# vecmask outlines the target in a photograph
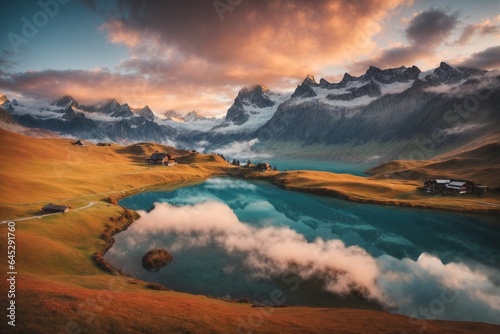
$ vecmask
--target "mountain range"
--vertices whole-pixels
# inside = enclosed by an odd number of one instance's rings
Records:
[[[204,146],[209,151],[240,141],[255,141],[255,150],[278,152],[284,155],[333,157],[346,160],[375,159],[383,161],[391,159],[425,159],[456,148],[464,144],[498,132],[500,121],[500,72],[486,71],[470,68],[454,67],[443,62],[436,68],[423,73],[417,66],[382,69],[372,66],[359,78],[345,73],[341,81],[332,83],[322,77],[318,82],[309,74],[293,92],[277,93],[261,85],[241,89],[224,118],[206,118],[193,111],[184,116],[172,110],[161,113],[152,111],[147,105],[142,108],[132,108],[113,99],[96,105],[82,105],[69,96],[65,96],[49,105],[27,105],[3,96],[0,100],[1,107],[12,116],[15,121],[28,128],[39,128],[82,139],[123,143],[153,141],[187,148]]]

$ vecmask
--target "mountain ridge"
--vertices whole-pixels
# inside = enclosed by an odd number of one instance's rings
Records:
[[[500,94],[498,72],[456,67],[441,61],[439,67],[423,72],[416,66],[384,69],[370,66],[365,73],[357,77],[345,72],[341,81],[332,83],[323,78],[317,83],[313,74],[308,74],[292,93],[276,93],[261,84],[242,88],[227,111],[225,118],[207,118],[193,111],[183,116],[172,110],[162,113],[155,112],[146,105],[141,108],[131,108],[127,103],[121,104],[114,98],[95,105],[81,105],[69,95],[61,97],[49,106],[32,108],[11,102],[4,96],[2,107],[24,126],[42,128],[83,139],[106,140],[127,143],[138,141],[155,141],[187,147],[199,147],[203,142],[206,150],[213,150],[233,142],[258,139],[264,148],[273,141],[302,145],[300,151],[305,152],[313,145],[349,146],[356,150],[363,146],[367,148],[371,145],[384,152],[380,155],[382,159],[409,158],[414,154],[413,141],[427,142],[426,137],[439,136],[445,138],[433,142],[430,149],[424,149],[422,155],[428,157],[442,153],[473,137],[473,128],[490,134],[499,123],[499,115],[495,108]],[[447,116],[455,105],[478,109],[474,112],[457,112],[460,125]],[[476,97],[482,89],[488,91],[488,98]],[[472,102],[479,106],[467,107]],[[337,158],[349,158],[347,154]]]

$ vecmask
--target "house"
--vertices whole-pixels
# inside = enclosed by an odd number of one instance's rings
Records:
[[[258,163],[255,168],[260,171],[270,171],[271,169],[271,167],[269,163]]]
[[[145,160],[147,163],[154,164],[158,164],[170,166],[173,166],[177,164],[176,160],[172,158],[170,154],[166,153],[161,153],[157,152],[153,153],[149,158]]]
[[[432,194],[441,193],[445,191],[446,187],[451,181],[452,180],[446,179],[433,179],[426,181],[424,184],[424,188],[426,192],[427,193]]]
[[[452,181],[446,185],[445,193],[448,194],[458,195],[462,195],[467,193],[467,189],[465,185],[466,182],[462,181]]]
[[[475,194],[484,194],[487,190],[487,186],[476,184],[470,181],[465,180],[449,179],[432,179],[424,182],[424,186],[419,189],[424,189],[427,193],[431,194],[442,193],[452,195]]]
[[[42,214],[57,213],[65,213],[70,211],[71,207],[69,206],[61,205],[57,205],[50,203],[49,203],[42,208]]]

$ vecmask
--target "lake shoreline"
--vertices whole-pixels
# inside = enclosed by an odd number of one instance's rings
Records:
[[[319,197],[299,194],[273,185],[269,182],[219,177],[200,185],[170,192],[142,194],[120,202],[121,205],[138,210],[148,210],[152,203],[169,203],[164,206],[159,205],[156,212],[150,211],[135,231],[143,231],[144,225],[150,219],[165,226],[166,230],[171,231],[168,226],[179,226],[178,223],[168,221],[177,217],[180,209],[188,213],[202,209],[196,205],[204,205],[212,199],[225,203],[237,216],[239,221],[258,227],[269,227],[271,220],[280,226],[288,226],[306,238],[307,242],[312,243],[321,234],[327,241],[330,237],[341,240],[349,246],[356,242],[374,257],[378,256],[381,249],[391,256],[399,258],[408,258],[410,262],[418,260],[419,254],[428,250],[418,243],[420,239],[430,243],[428,238],[419,239],[417,232],[420,229],[424,235],[434,227],[441,232],[444,225],[452,232],[456,229],[460,229],[464,223],[472,229],[481,229],[483,222],[493,228],[490,218],[475,217],[464,215],[450,215],[414,210],[399,209],[394,206],[359,205],[348,201],[323,199]],[[210,288],[214,286],[212,280],[205,278],[206,289],[195,280],[191,281],[191,276],[183,274],[204,267],[203,263],[211,263],[204,258],[197,263],[173,267],[161,278],[140,275],[135,277],[142,280],[157,282],[177,291],[208,296],[221,297]],[[148,251],[147,247],[134,252],[123,253],[127,248],[123,241],[133,237],[129,232],[117,239],[117,253],[121,256],[112,255],[106,259],[120,268],[130,262],[129,273],[135,272],[138,255]],[[238,284],[226,293],[233,301],[247,296]],[[287,306],[296,305],[318,307],[328,307],[337,305],[326,306],[302,303],[291,294],[287,296]],[[203,206],[203,210],[207,215],[207,221],[199,220],[204,226],[212,226],[209,207]],[[169,239],[163,239],[162,244],[168,249],[170,244],[178,238],[174,235]],[[255,216],[257,207],[252,207],[252,203],[262,203],[260,210],[265,216]],[[186,264],[186,255],[181,253],[176,255],[180,262]],[[467,235],[468,240],[480,240],[469,231]],[[160,216],[173,218],[167,220],[158,220]],[[262,247],[266,248],[264,240],[259,238]],[[216,256],[221,260],[221,256],[214,253],[208,257]],[[451,259],[436,257],[446,262]],[[441,245],[446,243],[436,241],[435,245]],[[346,230],[356,231],[354,236]],[[394,230],[388,229],[389,224],[394,226]],[[219,277],[217,271],[211,276]],[[190,253],[189,258],[198,258]],[[307,296],[316,296],[314,292]],[[448,233],[437,233],[442,236]],[[248,212],[244,212],[249,204]],[[405,231],[402,235],[397,231]],[[239,269],[236,272],[246,272]],[[392,246],[398,244],[397,249]],[[387,212],[382,215],[378,212]],[[358,304],[357,308],[364,305]]]
[[[109,197],[119,199],[135,193],[190,181],[198,182],[216,175],[230,175],[226,170],[234,168],[217,156],[192,153],[153,143],[141,143],[128,146],[113,145],[102,147],[90,144],[83,147],[74,147],[71,139],[52,138],[48,139],[27,137],[1,129],[0,134],[5,154],[2,189],[5,195],[0,206],[0,215],[6,220],[32,216],[47,202],[69,205],[78,208],[94,200],[96,204],[83,210],[72,210],[68,214],[48,216],[38,220],[28,220],[16,224],[16,239],[30,247],[20,247],[16,260],[26,268],[19,273],[19,294],[16,301],[22,308],[20,328],[27,332],[61,331],[67,323],[84,332],[93,332],[99,324],[101,331],[125,331],[135,326],[149,332],[186,330],[192,332],[197,329],[193,324],[202,324],[207,331],[224,332],[237,329],[242,321],[259,320],[267,331],[299,330],[305,332],[332,332],[345,330],[347,325],[353,331],[363,331],[367,325],[378,323],[375,332],[384,333],[391,331],[415,331],[414,318],[385,312],[336,308],[291,307],[267,309],[253,308],[247,304],[229,303],[202,296],[168,291],[155,291],[147,288],[147,282],[109,273],[96,266],[91,256],[106,246],[102,236],[108,226],[125,228],[115,221],[123,214],[123,208],[108,202]],[[474,322],[457,322],[429,320],[427,332],[465,332],[462,327],[467,326],[467,332],[496,333],[500,326]],[[168,167],[145,164],[144,159],[156,151],[172,152],[180,157],[178,166]],[[25,155],[18,152],[38,152],[30,156],[30,163],[26,163]],[[0,227],[5,237],[7,225],[3,223]],[[25,175],[37,175],[30,178]]]
[[[248,168],[240,167],[241,168],[228,170],[228,175],[237,178],[261,180],[269,182],[285,190],[296,191],[316,195],[336,198],[348,201],[362,203],[444,211],[467,214],[500,215],[500,199],[497,194],[487,193],[486,200],[491,202],[480,201],[484,198],[467,195],[463,196],[451,196],[429,195],[422,192],[417,189],[422,184],[417,181],[387,179],[381,180],[347,174],[341,174],[319,171],[291,171],[279,172],[275,171],[259,172]]]

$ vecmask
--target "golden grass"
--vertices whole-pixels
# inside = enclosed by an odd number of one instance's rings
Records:
[[[416,189],[422,185],[422,181],[400,180],[385,178],[368,178],[347,174],[337,174],[328,172],[312,171],[264,172],[258,172],[242,169],[229,171],[230,175],[248,178],[267,180],[285,189],[339,198],[351,201],[374,204],[404,206],[418,208],[446,210],[460,212],[491,214],[498,215],[500,211],[500,194],[491,192],[481,197],[470,195],[456,196],[430,195]],[[406,164],[413,164],[411,161]]]
[[[168,291],[154,291],[146,288],[146,282],[123,276],[112,275],[100,269],[91,257],[107,247],[102,232],[123,229],[127,223],[123,218],[123,208],[99,200],[110,197],[119,198],[145,189],[182,186],[211,176],[239,170],[231,167],[218,157],[178,151],[158,145],[139,144],[125,148],[115,145],[104,147],[93,146],[73,147],[70,140],[29,138],[0,129],[0,146],[3,158],[0,163],[0,218],[5,219],[31,215],[48,202],[71,205],[77,209],[92,200],[98,203],[86,209],[16,223],[16,268],[18,272],[16,286],[16,330],[25,333],[92,333],[96,332],[119,333],[276,333],[280,332],[315,333],[361,333],[416,332],[424,324],[426,333],[471,333],[498,333],[498,326],[476,323],[436,321],[416,322],[410,318],[379,311],[298,307],[276,308],[253,308],[247,304],[231,303],[206,297]],[[376,188],[386,196],[394,196],[412,185],[396,182],[390,185],[379,184],[374,180],[362,186],[358,184],[360,180],[346,176],[330,176],[320,173],[271,173],[255,174],[261,177],[273,178],[289,187],[314,188],[314,178],[328,191],[338,191],[338,187],[356,188],[360,195],[367,196]],[[141,162],[146,149],[171,151],[179,155],[178,161],[184,163],[175,167],[149,166]],[[0,226],[0,254],[6,254],[7,224]],[[3,310],[6,300],[6,279],[0,281],[0,301]],[[6,261],[1,260],[0,271],[7,272]],[[0,324],[3,333],[6,326],[5,317]]]
[[[446,153],[427,161],[416,161],[396,160],[385,163],[368,171],[374,178],[381,179],[391,178],[404,179],[410,179],[422,181],[433,178],[445,178],[464,179],[479,183],[486,185],[490,188],[495,188],[500,189],[500,135],[492,135],[485,138],[480,138],[472,142],[453,151]]]

